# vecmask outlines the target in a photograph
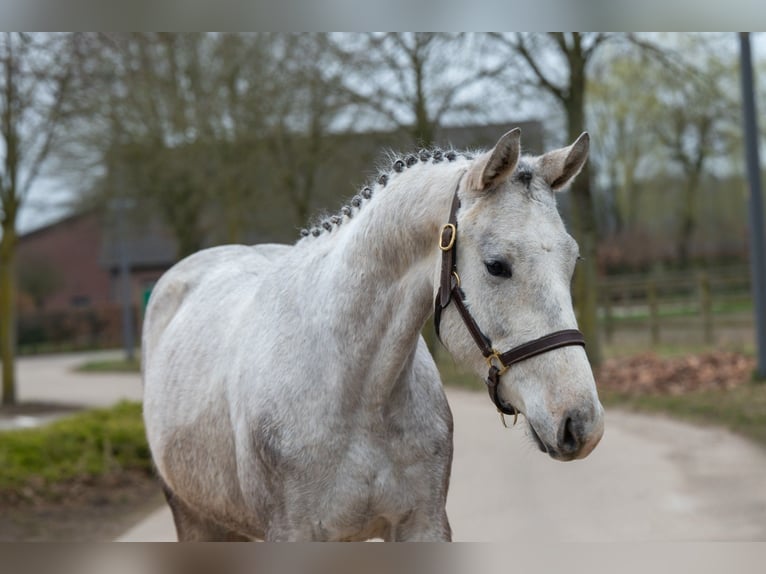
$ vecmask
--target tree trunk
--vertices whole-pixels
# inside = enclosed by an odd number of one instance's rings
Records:
[[[627,209],[627,214],[626,229],[631,232],[636,229],[638,219],[638,211],[639,189],[638,184],[632,176],[628,184],[626,184],[626,192],[628,200]]]
[[[682,269],[688,269],[691,259],[691,248],[692,236],[696,227],[695,206],[695,198],[698,178],[694,173],[688,179],[684,188],[684,194],[682,202],[678,233],[678,247],[677,254],[679,265]]]
[[[433,145],[434,139],[434,126],[429,116],[424,84],[425,82],[424,61],[417,52],[412,57],[412,62],[415,78],[415,101],[414,103],[415,123],[413,127],[413,135],[415,144],[424,148],[429,148]]]
[[[593,366],[600,364],[602,358],[598,322],[598,310],[597,232],[595,216],[589,182],[589,171],[587,163],[572,186],[572,198],[573,232],[580,246],[580,251],[583,258],[576,270],[574,279],[574,299],[579,327],[586,339],[588,358]]]
[[[2,364],[2,405],[13,405],[16,401],[15,357],[16,337],[15,282],[15,250],[16,236],[15,225],[10,217],[3,222],[2,229],[2,238],[0,238],[0,360]]]
[[[583,258],[575,274],[574,287],[574,299],[579,327],[588,343],[586,349],[591,365],[596,366],[600,364],[602,357],[598,325],[597,256],[597,227],[593,200],[591,192],[589,165],[587,163],[572,185],[572,214],[574,235],[579,244],[581,254]],[[573,142],[585,129],[585,59],[580,53],[570,53],[570,75],[571,86],[568,96],[564,101],[568,127],[568,142]]]

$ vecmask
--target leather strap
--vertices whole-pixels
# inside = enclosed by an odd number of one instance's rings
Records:
[[[452,299],[456,309],[459,313],[469,332],[485,358],[492,356],[494,352],[491,340],[483,333],[465,305],[465,295],[461,288],[454,288]]]
[[[441,312],[450,302],[454,290],[457,286],[458,276],[456,270],[456,259],[457,251],[455,247],[457,239],[457,212],[460,206],[458,191],[462,175],[457,184],[450,210],[448,222],[441,230],[439,239],[442,252],[442,261],[440,277],[440,286],[435,300],[434,317],[434,322],[437,338],[439,334]]]
[[[532,357],[564,346],[573,345],[578,345],[585,346],[585,340],[583,335],[579,330],[573,329],[568,329],[555,332],[518,346],[506,352],[499,355],[499,359],[506,368],[514,364]]]
[[[507,415],[517,415],[517,410],[513,406],[506,403],[499,397],[498,389],[500,380],[500,371],[495,365],[491,366],[486,380],[485,380],[490,398],[500,412]]]
[[[515,347],[497,357],[503,368],[502,372],[496,365],[491,364],[486,382],[490,397],[498,409],[505,414],[516,415],[515,408],[506,404],[499,398],[498,389],[501,374],[513,364],[558,348],[571,345],[578,345],[585,346],[585,339],[581,332],[575,329],[568,329],[555,332]]]
[[[436,334],[440,339],[440,328],[441,312],[452,301],[468,330],[482,354],[488,361],[489,370],[486,382],[490,398],[501,413],[511,415],[517,415],[515,407],[504,402],[499,396],[498,389],[501,375],[513,364],[558,348],[571,345],[585,346],[585,338],[578,329],[570,329],[557,331],[520,345],[501,354],[494,349],[491,341],[482,331],[465,305],[465,295],[460,286],[459,275],[457,271],[457,212],[460,206],[458,194],[462,175],[454,193],[448,221],[442,228],[439,239],[442,252],[442,262],[440,276],[440,285],[435,299],[434,310],[434,323]]]

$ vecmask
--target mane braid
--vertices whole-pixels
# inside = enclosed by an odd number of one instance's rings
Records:
[[[300,230],[300,237],[298,241],[308,238],[317,237],[326,233],[331,233],[345,221],[352,218],[357,212],[363,208],[376,192],[380,192],[392,178],[419,163],[428,163],[453,162],[461,156],[467,159],[473,159],[473,154],[466,152],[459,152],[453,149],[443,150],[437,147],[420,149],[416,152],[403,155],[388,153],[389,168],[380,169],[374,180],[364,185],[360,191],[350,199],[348,203],[342,206],[337,214],[316,219],[311,226]]]

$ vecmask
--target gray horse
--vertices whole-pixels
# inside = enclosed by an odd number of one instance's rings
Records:
[[[451,531],[445,509],[452,457],[452,418],[436,366],[420,334],[443,280],[444,231],[453,217],[456,293],[485,338],[505,350],[557,330],[577,328],[569,288],[579,249],[562,224],[553,195],[575,177],[588,157],[587,133],[570,146],[535,157],[520,157],[519,129],[506,133],[492,150],[475,156],[435,150],[400,158],[337,215],[306,231],[296,245],[226,246],[204,250],[178,263],[161,278],[149,301],[143,333],[144,416],[150,448],[172,510],[180,540],[440,540],[451,540]],[[440,338],[457,362],[484,376],[495,365],[496,402],[523,414],[539,447],[557,460],[586,457],[603,433],[603,413],[584,348],[573,343],[530,358],[508,369],[481,351],[454,303],[442,308]]]

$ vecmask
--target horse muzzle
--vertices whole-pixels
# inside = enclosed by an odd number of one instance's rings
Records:
[[[551,441],[544,440],[535,428],[534,423],[528,419],[531,434],[541,451],[545,452],[552,458],[559,461],[570,461],[584,458],[590,454],[597,445],[603,436],[604,424],[603,408],[598,403],[594,409],[571,409],[562,416],[557,428],[552,437]]]

